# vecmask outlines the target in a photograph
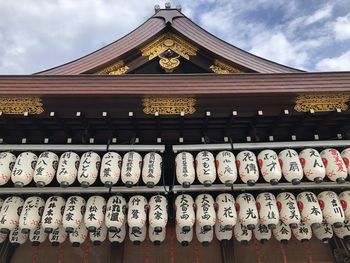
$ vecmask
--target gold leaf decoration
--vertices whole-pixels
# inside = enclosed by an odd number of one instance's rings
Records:
[[[126,73],[129,69],[129,67],[125,65],[123,60],[121,60],[109,66],[108,67],[101,70],[96,73],[98,75],[121,75]]]
[[[178,36],[172,33],[167,33],[162,35],[141,49],[142,56],[146,56],[151,60],[156,57],[157,57],[167,50],[171,50],[175,52],[185,59],[189,60],[190,56],[195,56],[198,49],[189,43]]]
[[[24,96],[22,97],[0,97],[0,111],[5,114],[25,114],[23,113],[27,112],[30,114],[40,114],[44,112],[43,105],[41,98],[37,97],[28,97]]]
[[[215,60],[214,63],[214,65],[212,65],[208,68],[211,69],[214,73],[219,74],[228,74],[237,73],[241,73],[241,71],[240,70],[233,67],[229,65],[218,60]]]
[[[160,54],[159,58],[160,57],[159,63],[162,68],[167,72],[170,73],[180,65],[179,55],[178,55],[175,57],[168,58],[166,57],[162,57]]]
[[[308,112],[313,109],[315,112],[325,112],[334,111],[337,109],[344,111],[348,109],[348,105],[346,104],[350,98],[350,94],[345,94],[339,93],[337,94],[323,94],[317,95],[311,94],[298,96],[296,99],[296,104],[294,108],[297,112]]]
[[[194,98],[188,98],[174,97],[170,98],[164,97],[148,97],[143,99],[143,104],[144,108],[143,110],[145,114],[153,114],[157,113],[160,115],[176,115],[182,112],[185,114],[192,114],[196,111],[195,107],[196,101]]]

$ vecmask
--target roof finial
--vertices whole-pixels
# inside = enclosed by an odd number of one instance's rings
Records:
[[[180,13],[182,11],[182,7],[179,3],[177,6],[176,4],[176,8]]]
[[[160,11],[160,4],[159,6],[158,4],[154,6],[155,13],[158,13],[156,12]]]
[[[165,9],[170,9],[171,7],[171,3],[170,2],[166,2],[165,5]]]

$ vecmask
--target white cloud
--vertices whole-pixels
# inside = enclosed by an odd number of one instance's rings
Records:
[[[335,37],[338,40],[346,40],[350,39],[350,14],[346,15],[348,16],[338,17],[334,23],[334,28],[333,26]]]
[[[30,0],[0,0],[0,74],[28,74],[49,68],[76,59],[120,38],[134,29],[148,18],[154,14],[153,9],[154,5],[159,4],[162,8],[167,0],[54,0],[50,1]],[[294,67],[314,69],[315,61],[327,56],[327,48],[337,49],[341,52],[340,44],[332,43],[333,31],[338,40],[350,39],[350,15],[345,17],[348,0],[316,1],[314,6],[308,5],[304,1],[294,0],[287,1],[279,0],[172,0],[172,5],[182,4],[184,13],[206,30],[234,45],[271,60]],[[340,16],[331,23],[331,16]],[[344,13],[339,15],[339,9]]]
[[[321,71],[350,71],[350,50],[348,51],[343,53],[339,56],[337,57],[325,58],[321,60],[316,64],[316,68]]]
[[[284,34],[280,32],[274,33],[264,32],[266,33],[261,34],[254,39],[254,43],[252,49],[249,51],[254,54],[276,62],[298,68],[303,68],[308,58],[308,54],[300,48],[301,47],[290,42]]]
[[[309,25],[320,21],[324,19],[328,18],[332,15],[333,5],[329,4],[326,4],[326,5],[318,10],[310,16],[308,16],[305,20],[304,24],[307,25]]]
[[[10,73],[14,74],[31,73],[58,65],[76,59],[101,47],[121,37],[137,27],[153,14],[154,0],[133,0],[123,1],[101,0],[75,0],[37,1],[18,0],[14,1],[0,1],[0,74]]]

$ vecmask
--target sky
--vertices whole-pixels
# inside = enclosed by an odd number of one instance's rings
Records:
[[[178,0],[170,1],[173,7],[181,4],[183,13],[206,30],[220,38],[238,47],[254,54],[285,65],[309,71],[350,71],[350,0],[243,0]],[[157,3],[163,8],[166,0],[0,0],[0,74],[30,74],[62,64],[78,58],[96,50],[116,40],[133,30],[154,14],[154,7]]]

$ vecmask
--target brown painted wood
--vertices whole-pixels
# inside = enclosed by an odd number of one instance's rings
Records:
[[[283,74],[229,74],[225,75],[209,74],[194,74],[176,75],[178,74],[144,75],[102,76],[90,75],[66,76],[0,76],[0,95],[83,95],[87,96],[92,95],[164,95],[209,95],[216,94],[221,96],[225,96],[229,94],[235,95],[262,94],[295,94],[318,92],[346,92],[350,91],[350,72],[332,72],[330,73],[305,73]]]
[[[213,58],[220,58],[230,62],[234,65],[238,64],[242,67],[256,72],[267,73],[296,72],[300,72],[300,70],[295,69],[258,57],[227,43],[217,38],[197,25],[191,20],[175,9],[166,9],[158,12],[144,23],[126,36],[94,52],[76,60],[67,63],[60,66],[37,73],[41,75],[77,75],[97,69],[110,63],[126,57],[130,52],[134,52],[153,39],[158,35],[165,30],[174,30],[186,38],[201,50],[202,49],[208,51]]]

